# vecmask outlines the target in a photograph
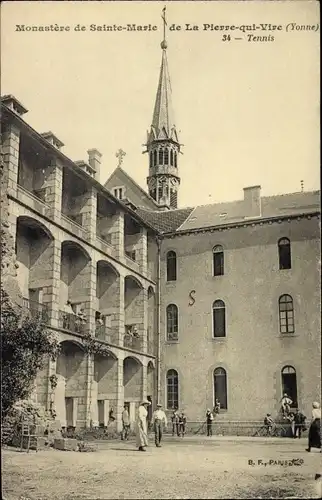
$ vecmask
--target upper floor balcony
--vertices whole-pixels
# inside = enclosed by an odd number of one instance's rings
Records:
[[[49,309],[47,305],[46,304],[42,304],[28,298],[24,297],[23,300],[23,308],[30,314],[31,318],[36,319],[46,324],[50,323],[49,322]]]
[[[71,332],[81,334],[85,334],[88,327],[88,322],[85,316],[81,314],[68,313],[68,312],[61,310],[59,312],[59,319],[58,324],[61,329],[70,331]]]

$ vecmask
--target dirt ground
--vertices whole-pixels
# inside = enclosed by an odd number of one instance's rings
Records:
[[[317,451],[309,453],[305,452],[306,440],[296,440],[276,438],[258,438],[198,437],[170,438],[166,437],[161,448],[156,448],[151,439],[149,447],[145,453],[137,451],[133,441],[110,441],[97,443],[98,450],[92,453],[66,452],[51,449],[44,451],[26,453],[7,448],[3,450],[2,465],[2,487],[4,500],[24,500],[137,499],[192,499],[207,498],[211,499],[234,498],[319,498],[321,494],[321,482],[315,480],[315,473],[321,473],[321,454]]]

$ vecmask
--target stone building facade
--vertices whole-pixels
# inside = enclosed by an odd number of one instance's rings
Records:
[[[135,409],[140,399],[150,397],[153,404],[160,401],[169,413],[175,407],[185,410],[189,421],[203,421],[206,408],[220,402],[220,415],[223,420],[258,420],[268,412],[277,414],[284,391],[307,415],[313,400],[319,400],[321,391],[320,380],[320,193],[316,191],[263,197],[260,186],[245,187],[243,199],[232,202],[177,209],[180,180],[178,158],[181,151],[172,110],[170,81],[167,60],[167,43],[163,39],[161,68],[151,128],[146,143],[148,162],[147,192],[121,168],[121,162],[103,186],[100,182],[101,154],[95,149],[88,150],[88,160],[73,162],[62,153],[63,143],[51,132],[39,134],[23,120],[26,110],[13,95],[3,97],[2,139],[9,206],[8,225],[15,242],[18,279],[25,307],[33,314],[42,314],[47,326],[58,334],[63,350],[56,363],[50,363],[37,379],[35,393],[39,402],[48,408],[53,403],[62,425],[75,427],[107,425],[109,412],[113,408],[118,430],[121,425],[121,413],[124,403],[129,403],[131,420],[135,419]],[[85,356],[82,345],[84,331],[108,347],[108,356]],[[49,381],[54,374],[57,378],[57,388],[52,392]]]
[[[17,264],[17,277],[24,307],[32,314],[40,314],[49,328],[56,332],[62,345],[62,352],[56,363],[50,362],[44,373],[39,374],[36,385],[37,402],[48,408],[52,403],[63,426],[79,427],[93,425],[106,425],[112,408],[119,426],[124,403],[129,403],[131,419],[135,419],[135,409],[141,399],[149,396],[154,403],[157,340],[154,335],[156,282],[154,265],[149,265],[151,251],[155,246],[156,231],[127,206],[113,196],[99,182],[100,153],[94,149],[88,151],[88,162],[73,162],[61,152],[62,142],[52,133],[39,134],[24,121],[23,116],[27,111],[13,95],[2,98],[2,145],[9,206],[8,226],[14,241]],[[98,340],[111,346],[107,358],[85,356],[82,346],[82,335],[88,331]],[[51,375],[57,375],[57,386],[53,395],[50,385]]]

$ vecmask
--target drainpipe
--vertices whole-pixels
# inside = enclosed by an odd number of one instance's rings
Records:
[[[160,294],[161,272],[161,251],[160,253],[161,245],[161,240],[156,236],[157,250],[157,337],[158,341],[157,346],[157,403],[160,403],[161,381],[161,330],[160,326],[161,322],[161,307]]]

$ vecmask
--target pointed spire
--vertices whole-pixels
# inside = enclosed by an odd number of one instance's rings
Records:
[[[172,106],[172,92],[168,66],[167,57],[167,53],[166,28],[167,24],[165,14],[166,7],[164,7],[162,16],[163,22],[163,39],[161,43],[162,57],[159,80],[157,91],[150,134],[149,133],[148,144],[154,140],[162,140],[171,139],[178,142]]]

